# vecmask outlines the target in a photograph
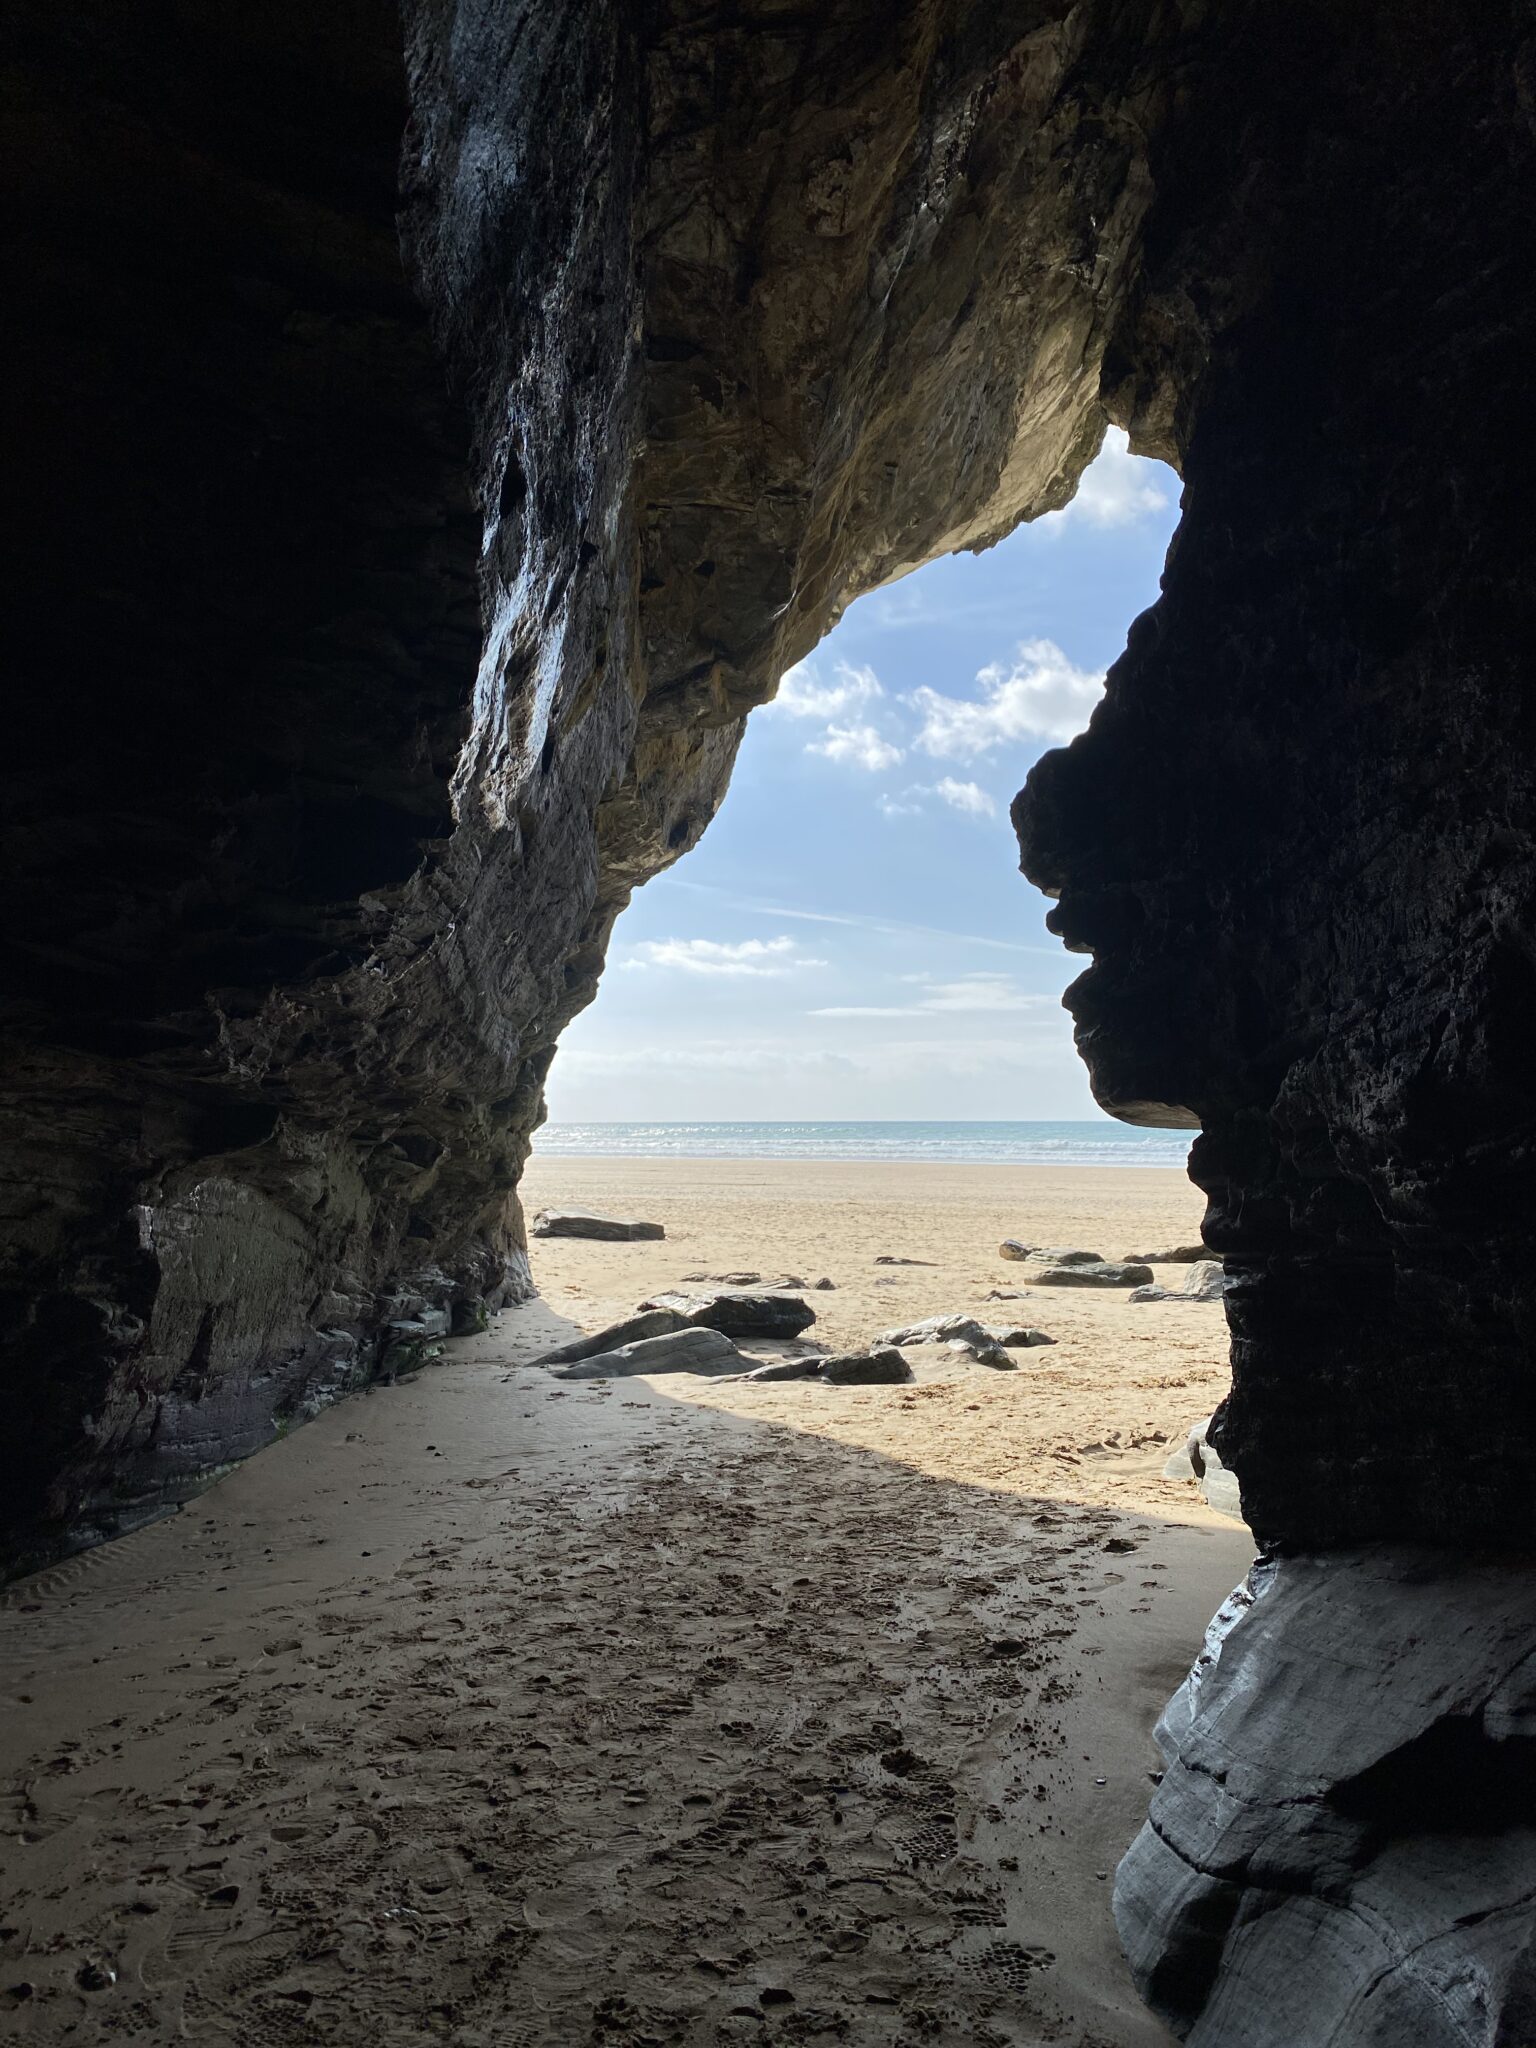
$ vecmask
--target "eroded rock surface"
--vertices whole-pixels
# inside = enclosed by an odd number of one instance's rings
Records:
[[[1202,1655],[1157,1728],[1167,1767],[1147,1824],[1118,1869],[1113,1903],[1127,1953],[1147,2001],[1195,2048],[1497,2048],[1536,2037],[1536,1579],[1519,1563],[1462,1563],[1435,1551],[1378,1548],[1259,1564],[1213,1623]]]
[[[558,1033],[594,993],[611,925],[633,888],[695,843],[723,793],[745,717],[857,592],[1066,501],[1103,431],[1102,365],[1133,282],[1149,186],[1145,25],[1060,0],[739,9],[728,22],[680,3],[364,0],[336,13],[285,0],[249,13],[23,0],[9,17],[7,182],[26,303],[0,383],[12,408],[17,723],[6,747],[11,989],[1,1162],[12,1190],[3,1304],[13,1386],[0,1473],[11,1557],[24,1560],[131,1524],[377,1368],[394,1292],[471,1314],[529,1285],[515,1188]]]

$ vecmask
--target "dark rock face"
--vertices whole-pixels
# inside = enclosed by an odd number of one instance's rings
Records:
[[[1530,2039],[1536,2026],[1536,1671],[1536,1584],[1521,1565],[1460,1562],[1433,1552],[1385,1547],[1259,1565],[1212,1624],[1204,1653],[1157,1730],[1168,1766],[1147,1824],[1117,1871],[1114,1913],[1147,2002],[1197,2048],[1489,2048]]]
[[[1,1157],[10,1199],[2,1309],[11,1386],[0,1487],[12,1560],[45,1555],[141,1518],[378,1367],[387,1322],[421,1304],[469,1314],[528,1285],[515,1187],[559,1030],[594,993],[612,920],[633,888],[695,842],[723,793],[744,718],[856,591],[1066,499],[1103,429],[1098,375],[1147,197],[1138,124],[1098,105],[1140,34],[1092,61],[1066,2],[744,11],[728,27],[682,7],[426,0],[250,10],[19,1],[6,23],[11,274],[27,287],[3,367],[18,535],[8,552],[20,706],[6,754],[11,987]]]
[[[1157,190],[1140,311],[1122,339],[1117,404],[1145,442],[1179,454],[1185,507],[1159,604],[1137,623],[1088,733],[1039,764],[1016,808],[1026,872],[1061,899],[1052,923],[1095,962],[1067,996],[1099,1099],[1134,1122],[1202,1122],[1190,1172],[1211,1198],[1203,1235],[1231,1274],[1234,1388],[1214,1434],[1261,1540],[1305,1548],[1387,1536],[1528,1547],[1536,1536],[1536,1430],[1531,1425],[1536,1007],[1536,704],[1528,669],[1536,585],[1517,507],[1531,450],[1529,411],[1512,398],[1536,336],[1531,275],[1505,224],[1533,198],[1531,44],[1511,13],[1365,7],[1336,13],[1235,11],[1205,54],[1228,74],[1233,96],[1217,119],[1192,77],[1186,104],[1200,132],[1175,119],[1152,150]],[[1289,97],[1302,42],[1308,51],[1305,113]]]

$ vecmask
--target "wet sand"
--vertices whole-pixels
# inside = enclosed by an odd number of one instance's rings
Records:
[[[1109,1876],[1146,1803],[1151,1721],[1251,1551],[1245,1535],[1150,1473],[1151,1446],[1084,1449],[1076,1420],[1093,1384],[1106,1413],[1179,1425],[1221,1340],[1180,1321],[1213,1310],[1080,1300],[1028,1317],[1063,1328],[1045,1379],[926,1368],[914,1388],[729,1387],[690,1379],[557,1385],[523,1361],[593,1318],[602,1273],[623,1307],[682,1271],[718,1263],[753,1203],[751,1168],[730,1199],[668,1167],[677,1230],[663,1245],[539,1247],[545,1298],[448,1347],[444,1364],[340,1407],[265,1453],[171,1520],[8,1589],[0,1613],[6,1849],[0,1874],[0,2012],[14,2037],[34,2042],[457,2043],[467,2048],[768,2042],[1074,2043],[1079,2048],[1136,2048],[1168,2038],[1134,2001],[1108,1918]],[[943,1209],[968,1243],[978,1214],[959,1185],[924,1189],[922,1256],[933,1256]],[[831,1229],[888,1229],[838,1185],[814,1220],[828,1267]],[[931,1268],[870,1294],[898,1319],[966,1301],[923,1302]],[[816,1302],[856,1318],[853,1281]],[[1129,1213],[1167,1193],[1120,1190]]]

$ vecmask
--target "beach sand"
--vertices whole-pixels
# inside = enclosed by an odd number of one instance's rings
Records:
[[[668,1239],[630,1246],[548,1241],[534,1247],[544,1298],[447,1347],[443,1364],[336,1408],[247,1464],[175,1517],[6,1590],[0,1609],[6,1850],[0,1875],[0,2010],[16,2039],[46,2043],[461,2044],[461,2048],[711,2048],[720,2041],[1144,2047],[1168,2038],[1135,2000],[1108,1917],[1110,1874],[1146,1807],[1152,1718],[1191,1660],[1205,1621],[1252,1556],[1247,1534],[1156,1474],[1164,1446],[1221,1391],[1220,1309],[1037,1290],[1027,1302],[983,1302],[1019,1274],[994,1257],[1004,1232],[1120,1253],[1190,1237],[1199,1199],[1180,1177],[1155,1172],[536,1161],[529,1197],[656,1215]],[[933,1365],[910,1388],[741,1387],[681,1378],[558,1385],[524,1360],[690,1271],[776,1268],[835,1280],[812,1334],[840,1347],[927,1312],[982,1307],[1043,1325],[1062,1339],[1008,1374]],[[934,1267],[875,1268],[877,1253],[936,1260]]]
[[[814,1402],[803,1385],[700,1384],[689,1398],[797,1429],[836,1428],[840,1438],[960,1479],[1217,1525],[1191,1482],[1161,1478],[1170,1448],[1222,1398],[1229,1380],[1226,1321],[1220,1303],[1131,1304],[1127,1291],[1027,1287],[1022,1266],[998,1257],[1001,1239],[1101,1252],[1106,1258],[1197,1243],[1204,1199],[1182,1173],[1161,1169],[1076,1168],[535,1158],[524,1184],[530,1224],[541,1206],[585,1207],[663,1222],[666,1241],[533,1240],[539,1285],[587,1330],[630,1314],[638,1302],[694,1273],[760,1272],[763,1280],[832,1278],[835,1290],[806,1292],[818,1319],[807,1335],[832,1351],[856,1350],[889,1329],[950,1312],[1043,1328],[1057,1344],[1017,1352],[1018,1371],[1005,1375],[912,1350],[919,1390],[853,1406]],[[1187,1266],[1155,1269],[1165,1286],[1182,1286]],[[880,1266],[880,1256],[921,1259],[924,1265]]]

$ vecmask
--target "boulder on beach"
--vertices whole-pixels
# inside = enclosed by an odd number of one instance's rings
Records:
[[[816,1356],[773,1360],[756,1367],[742,1375],[745,1381],[751,1383],[803,1380],[819,1377],[823,1360]]]
[[[757,1286],[761,1281],[761,1274],[754,1271],[715,1273],[695,1272],[682,1275],[683,1285],[709,1284],[741,1288]]]
[[[642,1310],[665,1310],[677,1313],[687,1325],[715,1330],[731,1337],[795,1337],[815,1321],[815,1311],[801,1298],[789,1294],[725,1290],[709,1293],[664,1292],[639,1305]]]
[[[651,1308],[591,1335],[574,1339],[529,1362],[534,1365],[545,1367],[576,1362],[603,1353],[614,1351],[640,1340],[667,1335],[690,1326],[685,1318],[671,1308]]]
[[[602,1379],[675,1372],[721,1374],[739,1370],[748,1362],[726,1336],[714,1330],[700,1327],[689,1327],[641,1340],[552,1369],[551,1377],[564,1380]]]
[[[559,1237],[585,1238],[606,1241],[659,1240],[665,1237],[664,1225],[655,1222],[604,1217],[583,1209],[546,1209],[539,1212],[534,1221],[531,1234],[540,1238]]]
[[[991,1345],[995,1340],[991,1331],[976,1319],[957,1313],[951,1313],[932,1317],[888,1331],[874,1340],[878,1346],[896,1348],[958,1341],[979,1345]]]
[[[997,1370],[1016,1370],[1017,1363],[1010,1353],[1000,1345],[991,1341],[978,1343],[962,1338],[946,1340],[943,1348],[959,1360]]]
[[[1228,1283],[1222,1262],[1207,1259],[1191,1267],[1183,1288],[1169,1289],[1157,1284],[1138,1286],[1131,1295],[1132,1300],[1138,1302],[1165,1301],[1199,1301],[1206,1302],[1220,1300],[1226,1292]]]
[[[869,1352],[828,1357],[820,1362],[818,1377],[826,1383],[837,1385],[901,1384],[912,1380],[912,1371],[897,1349],[873,1346]]]
[[[1211,1256],[1209,1250],[1203,1245],[1179,1246],[1137,1254],[1125,1254],[1125,1262],[1130,1263],[1164,1264],[1181,1263],[1185,1264],[1208,1260]]]
[[[930,1318],[883,1333],[875,1342],[880,1346],[901,1348],[940,1344],[954,1352],[966,1351],[975,1362],[999,1369],[1013,1369],[1015,1362],[1006,1354],[1010,1348],[1052,1344],[1056,1341],[1042,1331],[1011,1325],[998,1328],[957,1312]]]
[[[1030,1277],[1033,1284],[1045,1286],[1061,1286],[1135,1288],[1150,1284],[1153,1278],[1151,1270],[1146,1264],[1099,1261],[1076,1263],[1054,1262],[1032,1271]]]
[[[999,1244],[999,1254],[1004,1260],[1048,1263],[1060,1266],[1103,1264],[1102,1255],[1096,1252],[1073,1248],[1032,1247],[1018,1240],[1006,1239]]]

